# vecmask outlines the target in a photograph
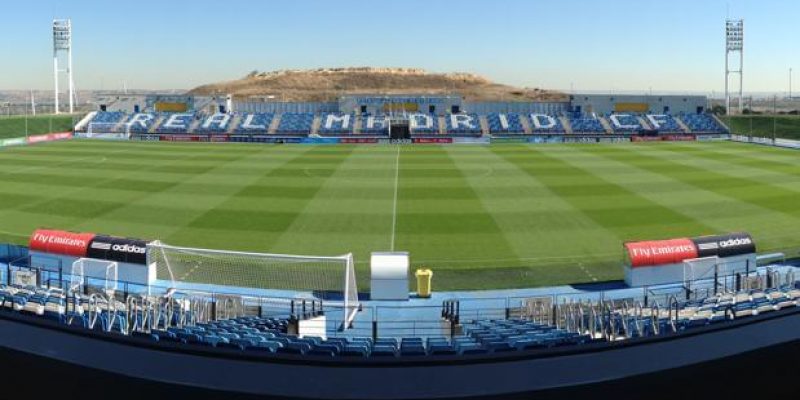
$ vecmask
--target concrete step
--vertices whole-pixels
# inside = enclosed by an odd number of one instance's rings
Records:
[[[644,130],[645,129],[653,129],[653,128],[649,122],[644,118],[640,116],[636,118],[638,119],[637,120]]]
[[[690,133],[691,131],[689,127],[679,118],[676,116],[677,117],[672,117],[674,118],[676,122],[685,133]]]
[[[318,115],[315,115],[312,124],[311,131],[311,135],[315,135],[317,134],[322,123],[322,117]]]
[[[526,114],[519,114],[519,118],[525,134],[532,134],[533,132],[530,122]]]
[[[244,117],[240,114],[235,114],[231,119],[228,126],[227,133],[231,134],[236,132],[235,131],[236,127],[240,124],[243,118]]]
[[[197,129],[202,123],[205,118],[206,117],[198,119],[197,118],[191,121],[187,130],[188,133],[194,133]]]
[[[611,125],[606,119],[602,117],[598,117],[598,119],[605,130],[607,134],[612,134],[615,132],[614,131]]]
[[[362,121],[360,117],[361,116],[354,115],[353,117],[354,119],[352,123],[353,127],[353,134],[359,134],[361,133],[362,125]]]
[[[481,129],[482,135],[487,135],[490,133],[489,130],[489,125],[487,117],[485,115],[481,115],[480,117],[479,115],[479,125]]]
[[[572,129],[571,124],[568,118],[563,116],[558,118],[564,128],[566,134],[572,134],[574,133]]]
[[[268,129],[268,134],[275,134],[280,124],[280,121],[282,117],[282,114],[276,114],[271,123]]]
[[[148,133],[155,133],[157,127],[158,127],[163,123],[166,118],[165,116],[161,116],[157,117],[154,123],[153,123],[148,131]]]

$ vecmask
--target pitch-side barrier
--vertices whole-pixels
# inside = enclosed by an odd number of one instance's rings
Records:
[[[74,136],[71,132],[63,132],[61,133],[53,133],[41,135],[35,135],[23,137],[4,139],[0,139],[0,148],[7,147],[21,146],[26,145],[70,139]]]

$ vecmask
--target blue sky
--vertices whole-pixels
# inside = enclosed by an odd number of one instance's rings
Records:
[[[788,68],[800,71],[800,43],[796,24],[800,3],[795,0],[482,0],[415,0],[393,1],[365,0],[232,0],[152,1],[33,0],[5,2],[0,13],[0,31],[5,39],[1,45],[0,89],[47,89],[52,86],[50,22],[54,16],[73,18],[75,82],[79,89],[119,89],[125,80],[130,88],[189,88],[203,83],[238,78],[253,70],[342,66],[394,66],[419,67],[438,72],[457,71],[475,72],[500,82],[524,86],[568,90],[571,85],[577,90],[666,90],[721,91],[724,84],[724,20],[727,16],[745,18],[745,91],[782,92],[788,89]]]

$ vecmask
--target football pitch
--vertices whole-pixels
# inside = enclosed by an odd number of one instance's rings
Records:
[[[162,240],[171,245],[264,252],[319,255],[354,253],[361,290],[366,289],[370,251],[410,251],[413,269],[424,265],[434,270],[434,290],[524,287],[621,279],[622,241],[693,236],[743,230],[754,234],[760,252],[781,250],[794,257],[800,247],[800,155],[797,151],[733,143],[670,143],[590,145],[400,146],[192,144],[72,141],[0,150],[0,242],[25,243],[34,228],[46,227]]]

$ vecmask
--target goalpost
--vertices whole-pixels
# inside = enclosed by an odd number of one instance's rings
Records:
[[[182,282],[232,286],[259,289],[302,291],[309,291],[320,297],[341,296],[342,305],[344,314],[342,324],[345,329],[350,325],[359,308],[358,294],[352,253],[340,256],[303,256],[215,250],[172,246],[156,241],[147,245],[147,265],[155,263],[157,279],[174,282]]]
[[[692,289],[696,281],[714,279],[713,283],[715,290],[719,282],[718,280],[720,276],[725,277],[726,273],[726,269],[724,264],[720,264],[719,258],[715,256],[691,259],[683,261],[684,269],[684,284],[687,289]]]
[[[130,138],[130,125],[123,122],[105,123],[107,122],[90,122],[87,127],[86,136],[90,138],[92,137],[105,135],[108,136],[119,136],[120,139],[126,139]]]
[[[117,290],[118,284],[118,262],[88,258],[81,258],[73,262],[70,272],[69,283],[69,291],[73,292],[80,289],[85,284],[91,284],[91,280],[98,280],[102,281],[103,291],[109,296]]]

